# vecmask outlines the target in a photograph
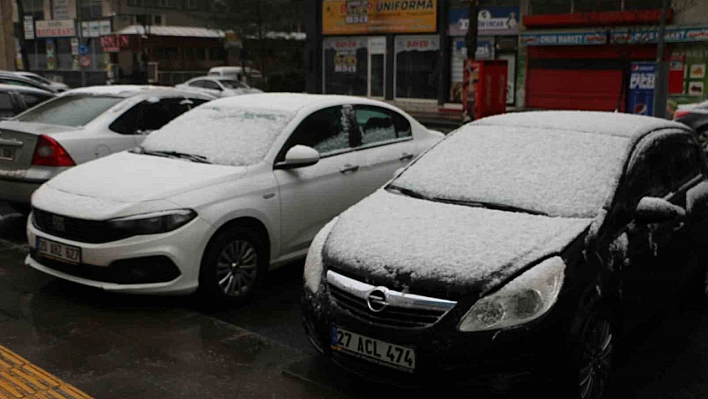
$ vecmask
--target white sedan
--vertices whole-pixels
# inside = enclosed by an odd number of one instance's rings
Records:
[[[204,76],[206,77],[197,77],[175,86],[177,89],[188,90],[204,93],[219,98],[248,94],[263,93],[260,89],[254,88],[238,80],[232,78],[222,77]]]
[[[329,220],[379,188],[400,168],[442,139],[444,134],[428,130],[410,116],[386,103],[355,97],[271,93],[215,100],[181,116],[149,136],[137,150],[120,153],[71,169],[42,186],[32,197],[33,212],[26,225],[31,251],[25,262],[34,268],[57,277],[106,290],[129,293],[172,294],[194,292],[198,287],[212,296],[230,302],[242,302],[251,296],[266,270],[305,256],[312,238]]]

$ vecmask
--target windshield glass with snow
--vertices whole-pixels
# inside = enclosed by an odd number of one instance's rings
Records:
[[[204,105],[180,116],[157,131],[149,135],[143,143],[142,148],[145,152],[175,152],[197,156],[212,164],[240,166],[252,165],[261,161],[294,115],[287,112]]]
[[[53,99],[38,106],[18,116],[16,120],[24,122],[31,122],[55,125],[75,127],[84,126],[115,105],[124,100],[124,98],[112,96],[78,95],[68,95]]]
[[[623,168],[628,139],[621,137],[552,130],[482,126],[462,128],[429,152],[391,183],[390,188],[395,188],[407,195],[450,203],[486,206],[502,210],[517,210],[562,217],[595,217],[601,209],[607,196],[612,194]]]

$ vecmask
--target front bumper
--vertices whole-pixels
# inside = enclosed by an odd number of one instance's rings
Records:
[[[98,244],[90,244],[68,240],[48,234],[36,228],[29,217],[27,228],[28,241],[31,249],[25,263],[29,266],[50,275],[80,284],[114,292],[141,294],[188,294],[195,291],[198,286],[199,269],[203,252],[211,232],[212,226],[204,220],[198,217],[186,225],[174,231],[156,235],[135,236],[114,242]],[[116,283],[103,276],[114,274],[107,271],[117,266],[144,261],[146,259],[166,259],[178,269],[177,277],[170,281],[153,283],[135,284]],[[48,240],[81,248],[81,264],[75,266],[46,260],[36,254],[37,236]]]
[[[486,391],[505,392],[522,387],[557,379],[567,382],[567,377],[562,371],[568,360],[561,324],[549,320],[554,316],[550,312],[541,322],[517,328],[498,331],[467,333],[458,332],[456,328],[460,318],[467,309],[453,309],[435,324],[425,328],[396,328],[377,325],[364,321],[341,309],[330,298],[324,283],[317,294],[313,294],[306,288],[302,298],[304,327],[309,339],[317,349],[339,365],[361,376],[388,384],[404,386],[426,386],[445,384],[462,385]],[[334,325],[361,335],[415,350],[416,368],[413,372],[402,371],[370,362],[332,349],[332,329]]]

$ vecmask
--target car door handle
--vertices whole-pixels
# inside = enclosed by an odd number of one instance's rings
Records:
[[[398,159],[401,161],[410,161],[414,156],[414,154],[407,153],[403,153],[401,157]]]
[[[344,174],[348,173],[352,173],[358,171],[359,167],[360,166],[356,165],[346,164],[348,165],[344,165],[340,170],[340,173]]]

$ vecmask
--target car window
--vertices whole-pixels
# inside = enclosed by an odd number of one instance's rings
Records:
[[[12,79],[0,78],[0,83],[17,86],[24,87],[36,87],[36,86],[27,82],[15,80]]]
[[[208,89],[221,91],[222,90],[220,86],[216,83],[212,81],[203,81],[203,87],[207,88]]]
[[[193,107],[185,98],[166,98],[156,102],[152,101],[144,101],[134,106],[114,121],[108,128],[120,134],[145,134],[159,129],[169,122]]]
[[[26,104],[27,108],[31,108],[47,100],[51,97],[34,93],[19,93],[21,97]]]
[[[350,137],[348,126],[351,126],[348,120],[352,111],[350,107],[346,111],[344,107],[337,106],[323,109],[315,112],[304,119],[296,129],[291,138],[286,146],[286,150],[296,145],[303,145],[311,147],[317,150],[321,155],[325,155],[350,148],[354,146],[358,143]]]
[[[204,85],[204,81],[202,80],[198,80],[189,83],[189,86],[195,87],[199,87],[201,88],[205,87]]]
[[[236,80],[230,79],[220,79],[219,82],[224,86],[229,89],[233,89],[246,88],[246,85]]]
[[[674,180],[674,167],[673,154],[668,154],[671,144],[667,136],[646,138],[644,142],[640,143],[632,157],[627,176],[627,183],[628,205],[632,210],[644,196],[664,198],[673,190],[676,184]]]
[[[0,117],[5,118],[14,116],[15,112],[14,107],[10,93],[0,93]]]
[[[362,145],[369,145],[407,137],[411,137],[411,132],[410,123],[402,116],[392,111],[383,108],[372,106],[355,106],[356,119],[360,129]]]
[[[43,103],[19,116],[17,120],[24,122],[32,122],[64,126],[78,127],[86,124],[90,122],[106,111],[125,99],[121,97],[92,95],[75,94],[58,97]]]
[[[701,173],[701,158],[699,153],[700,149],[692,142],[688,138],[680,137],[676,137],[670,144],[667,152],[668,158],[667,162],[670,162],[670,168],[673,172],[673,189],[677,190],[682,186],[697,176]]]

